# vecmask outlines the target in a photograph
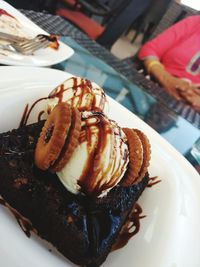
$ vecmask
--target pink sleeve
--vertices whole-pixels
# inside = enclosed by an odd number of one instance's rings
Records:
[[[139,52],[138,58],[142,60],[148,57],[152,57],[156,58],[161,59],[163,54],[169,49],[177,44],[181,39],[186,37],[189,34],[197,27],[199,27],[200,23],[200,16],[199,15],[195,16],[191,16],[186,18],[175,24],[160,34],[155,38],[144,45]]]

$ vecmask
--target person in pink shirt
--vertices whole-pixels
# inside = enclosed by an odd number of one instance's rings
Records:
[[[194,15],[186,18],[175,24],[169,28],[152,40],[146,43],[140,50],[138,55],[139,59],[143,60],[145,68],[146,68],[148,73],[152,76],[172,95],[177,99],[185,101],[191,105],[195,109],[200,113],[200,15]]]

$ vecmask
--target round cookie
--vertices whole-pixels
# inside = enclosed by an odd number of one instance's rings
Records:
[[[140,172],[143,161],[143,146],[141,141],[139,137],[136,132],[132,129],[127,128],[123,128],[123,130],[127,137],[129,150],[129,162],[127,171],[123,180],[122,181],[122,186],[129,186],[133,185],[136,181]]]
[[[140,182],[143,178],[146,173],[150,162],[151,154],[151,147],[149,141],[147,137],[144,133],[137,129],[134,129],[135,133],[136,132],[140,139],[143,145],[143,161],[140,172],[139,173],[139,177],[138,175],[137,181]]]
[[[70,158],[75,149],[79,143],[79,138],[81,130],[81,114],[78,110],[78,109],[73,108],[72,111],[71,127],[70,127],[68,135],[64,145],[60,154],[58,158],[55,162],[50,169],[52,173],[53,172],[57,172],[61,171],[66,164]]]
[[[72,114],[71,107],[66,103],[59,103],[53,110],[46,121],[44,125],[36,146],[35,153],[35,163],[37,167],[43,170],[47,170],[55,161],[58,157],[65,143],[68,132],[71,125],[71,118]]]

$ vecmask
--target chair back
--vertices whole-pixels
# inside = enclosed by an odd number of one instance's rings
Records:
[[[152,39],[175,23],[179,21],[188,16],[198,14],[198,11],[191,8],[182,4],[180,4],[174,1],[172,1],[164,15],[150,37],[148,38],[151,39]]]

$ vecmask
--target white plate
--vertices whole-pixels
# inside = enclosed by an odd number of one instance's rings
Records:
[[[73,55],[74,51],[73,49],[61,42],[59,42],[59,46],[58,50],[57,50],[50,48],[41,49],[35,52],[34,55],[28,56],[23,55],[9,52],[6,52],[0,53],[0,63],[3,64],[8,65],[43,66],[48,66],[56,64],[69,58]],[[0,1],[0,9],[3,9],[13,16],[19,21],[22,26],[22,30],[30,35],[34,37],[38,34],[48,34],[25,16],[13,7],[7,3],[1,0]]]
[[[108,267],[184,267],[200,267],[200,177],[193,167],[169,144],[152,129],[137,117],[119,104],[113,100],[109,98],[110,108],[110,117],[114,119],[122,126],[138,128],[145,132],[149,137],[152,147],[152,158],[150,168],[151,177],[157,175],[163,181],[152,188],[147,188],[140,199],[140,203],[147,217],[142,219],[140,232],[123,248],[110,254],[103,266]],[[43,96],[45,96],[57,85],[70,76],[70,74],[52,69],[29,68],[17,67],[0,67],[0,115],[1,121],[0,132],[17,127],[19,123],[25,104],[29,103]],[[47,249],[51,246],[43,242],[33,234],[29,240],[24,234],[12,216],[4,207],[0,207],[0,266],[5,267],[42,267],[46,266],[51,267],[58,267],[75,266],[53,250],[51,253]],[[7,77],[13,77],[11,82]]]

